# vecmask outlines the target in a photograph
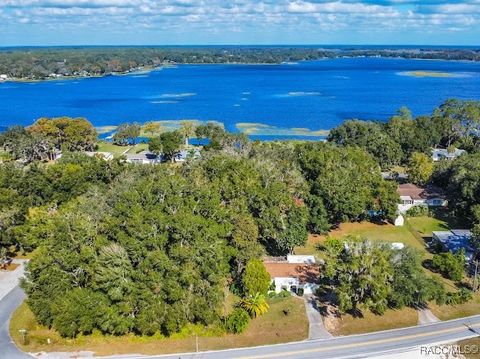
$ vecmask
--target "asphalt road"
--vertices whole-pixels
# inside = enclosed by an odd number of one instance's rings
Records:
[[[412,348],[444,343],[450,343],[480,335],[480,315],[471,317],[400,329],[366,334],[291,343],[241,349],[169,355],[149,356],[138,356],[138,358],[149,359],[159,358],[170,359],[186,359],[191,358],[200,359],[216,359],[235,358],[239,359],[282,358],[290,359],[327,358],[367,358],[371,356],[386,353],[402,352]],[[32,358],[18,350],[11,340],[8,333],[8,325],[11,314],[25,297],[23,291],[17,286],[6,296],[0,302],[0,358],[17,359]],[[135,358],[135,355],[128,355],[129,359]],[[201,338],[199,343],[201,348]]]
[[[259,347],[208,352],[157,356],[142,356],[141,359],[152,359],[156,358],[169,359],[186,359],[191,358],[200,359],[222,359],[226,358],[249,359],[283,358],[290,359],[353,358],[368,358],[374,355],[407,351],[408,349],[444,343],[450,343],[480,335],[480,315],[466,318],[407,328],[374,333],[300,342]],[[136,358],[129,355],[129,359]]]
[[[0,302],[0,358],[11,359],[31,359],[32,357],[20,351],[13,343],[9,335],[9,327],[10,317],[14,310],[21,304],[25,297],[23,290],[17,286],[7,294]]]

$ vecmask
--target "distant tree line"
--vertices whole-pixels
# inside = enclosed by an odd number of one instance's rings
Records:
[[[372,56],[456,60],[467,60],[476,61],[480,60],[480,51],[468,49],[365,49],[352,48],[331,49],[308,47],[259,47],[228,46],[224,47],[170,47],[166,48],[156,47],[111,47],[103,48],[99,47],[83,48],[7,48],[0,51],[0,74],[5,74],[12,78],[19,79],[40,80],[54,77],[85,76],[101,76],[116,73],[124,73],[139,69],[156,67],[165,63],[183,64],[187,63],[204,64],[241,63],[276,63],[327,58],[367,56]]]

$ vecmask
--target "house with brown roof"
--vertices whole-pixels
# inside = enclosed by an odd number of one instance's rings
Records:
[[[266,269],[270,276],[275,288],[276,293],[286,290],[294,293],[298,293],[300,288],[304,294],[313,294],[318,287],[319,271],[319,266],[315,262],[314,256],[300,256],[290,255],[286,258],[276,259],[266,259],[264,262]]]
[[[400,202],[398,206],[399,213],[404,214],[410,209],[415,206],[444,207],[448,204],[446,197],[442,190],[434,186],[421,187],[411,183],[407,183],[398,185],[397,192],[400,197]]]

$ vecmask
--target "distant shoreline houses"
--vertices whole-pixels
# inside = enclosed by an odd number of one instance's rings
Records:
[[[162,163],[168,161],[161,155],[156,155],[148,151],[143,151],[138,153],[132,154],[127,153],[122,155],[125,158],[125,162],[135,164],[150,165]],[[186,161],[190,158],[200,158],[201,154],[199,149],[195,149],[191,150],[182,150],[177,153],[173,158],[173,162],[177,163],[181,163]],[[90,157],[94,157],[102,159],[106,161],[110,161],[114,159],[114,155],[110,152],[92,151],[84,151],[83,154]],[[59,160],[64,154],[60,151],[56,151],[52,156],[52,160]]]
[[[166,162],[166,159],[161,155],[156,155],[148,151],[143,151],[136,154],[125,154],[126,162],[130,163],[141,164],[156,164]],[[182,150],[175,154],[173,158],[173,162],[180,163],[185,161],[190,158],[201,158],[200,149],[194,149],[189,151],[187,150]]]

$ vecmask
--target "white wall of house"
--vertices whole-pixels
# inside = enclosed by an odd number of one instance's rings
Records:
[[[425,205],[426,205],[430,207],[443,207],[447,206],[448,202],[448,201],[443,198],[432,198],[427,200],[423,199],[407,200],[401,200],[401,202],[398,206],[398,210],[399,214],[404,214],[410,209],[416,206]]]
[[[295,291],[295,292],[300,288],[304,290],[304,294],[314,294],[318,288],[318,284],[312,283],[300,283],[298,279],[293,277],[276,277],[272,280],[275,285],[275,293],[279,293],[285,290],[290,291],[288,292]]]
[[[298,278],[290,277],[274,277],[273,281],[275,285],[275,293],[279,293],[283,290],[291,291],[292,287],[299,288],[300,283],[299,282]]]
[[[301,264],[314,264],[316,261],[314,255],[287,255],[287,261],[288,263]]]

